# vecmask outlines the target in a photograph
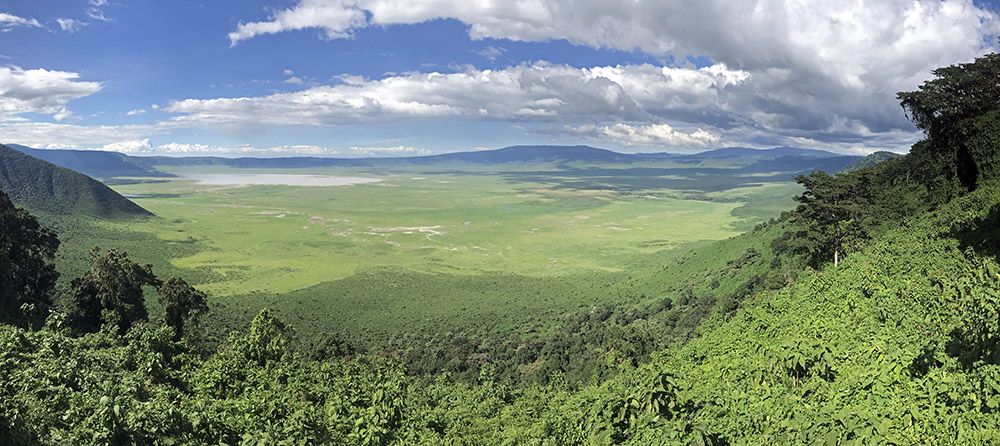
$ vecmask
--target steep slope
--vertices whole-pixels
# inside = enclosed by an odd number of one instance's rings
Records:
[[[0,145],[0,189],[7,193],[16,204],[35,211],[60,214],[82,214],[103,218],[118,218],[151,215],[148,211],[130,201],[100,182],[81,174],[29,156],[6,146]]]
[[[997,306],[1000,301],[997,231],[1000,188],[991,186],[957,200],[885,234],[866,249],[847,258],[841,266],[803,275],[792,286],[754,296],[731,318],[719,324],[707,324],[700,336],[679,349],[665,351],[649,366],[606,386],[609,390],[631,381],[665,375],[697,407],[686,421],[708,427],[733,444],[807,444],[824,437],[828,444],[990,444],[1000,440],[1000,419],[994,413],[1000,406],[1000,362],[996,353],[998,335]],[[676,427],[653,421],[637,427],[632,443],[641,444]]]
[[[9,147],[38,159],[43,160],[61,167],[72,170],[97,179],[109,179],[115,177],[165,177],[170,175],[159,171],[145,163],[142,159],[115,152],[80,150],[42,150],[14,144],[10,144]]]

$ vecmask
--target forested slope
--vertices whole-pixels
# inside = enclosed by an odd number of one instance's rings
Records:
[[[28,155],[43,160],[61,167],[75,171],[91,177],[103,180],[109,180],[116,177],[169,177],[170,175],[160,172],[146,164],[142,159],[115,152],[91,150],[76,150],[36,149],[19,145],[11,144],[7,146]]]
[[[116,218],[152,215],[147,211],[98,181],[84,175],[29,156],[6,146],[0,145],[0,190],[9,195],[14,202],[31,210],[59,214],[80,214],[104,218]]]

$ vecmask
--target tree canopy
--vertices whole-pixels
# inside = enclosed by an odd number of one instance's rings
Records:
[[[205,294],[194,288],[181,278],[171,278],[162,284],[158,289],[159,299],[164,311],[164,319],[167,325],[174,329],[176,339],[180,339],[184,334],[185,325],[194,321],[208,310]]]
[[[153,273],[151,265],[141,265],[132,261],[124,251],[112,249],[103,254],[96,247],[91,256],[90,268],[84,275],[72,281],[72,307],[70,317],[81,331],[94,331],[100,328],[102,323],[116,326],[118,333],[125,333],[135,322],[148,320],[148,314],[145,304],[143,286],[159,286],[161,282]]]
[[[6,194],[0,191],[0,320],[4,321],[37,326],[43,322],[51,304],[51,293],[59,275],[51,262],[59,246],[59,240],[52,231],[42,226],[36,218],[23,209],[15,206]]]

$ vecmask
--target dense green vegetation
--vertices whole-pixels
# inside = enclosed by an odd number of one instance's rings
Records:
[[[35,149],[11,143],[8,147],[34,157],[106,182],[119,177],[163,177],[169,175],[159,171],[140,158],[130,156],[116,152],[46,149]]]
[[[127,199],[100,182],[81,174],[35,158],[0,144],[0,191],[5,192],[13,201],[34,211],[56,214],[81,214],[104,218],[123,218],[149,216],[149,212]]]
[[[295,322],[267,310],[257,312],[249,326],[217,344],[203,338],[196,318],[204,311],[199,293],[176,279],[162,286],[150,267],[136,264],[121,252],[95,253],[68,300],[52,290],[55,307],[39,331],[11,324],[0,327],[0,443],[25,444],[729,444],[995,444],[1000,438],[1000,179],[994,171],[1000,125],[999,55],[989,55],[974,63],[935,71],[936,78],[900,99],[927,136],[909,155],[839,175],[813,174],[799,178],[804,188],[796,209],[741,236],[682,251],[659,251],[633,260],[663,262],[646,270],[625,268],[608,291],[657,290],[657,296],[633,296],[564,315],[531,336],[438,332],[391,340],[386,347],[361,349],[338,335],[323,340],[295,335]],[[12,230],[0,246],[36,246],[43,272],[53,244],[32,218],[0,199],[0,217]],[[76,323],[81,294],[98,303],[101,311],[88,313],[103,325],[99,332]],[[143,284],[159,286],[163,310],[148,312],[139,296]],[[2,287],[4,303],[24,300],[19,287]]]

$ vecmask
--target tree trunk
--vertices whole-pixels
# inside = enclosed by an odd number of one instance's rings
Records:
[[[839,266],[839,249],[835,249],[834,254],[834,264],[835,268]]]

